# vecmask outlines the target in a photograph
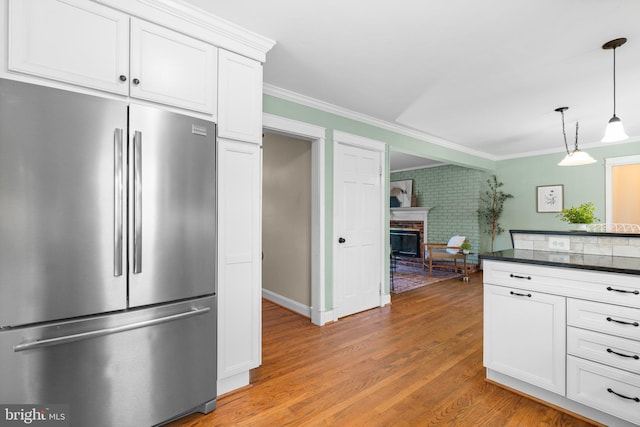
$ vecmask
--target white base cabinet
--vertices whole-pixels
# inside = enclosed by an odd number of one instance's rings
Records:
[[[489,379],[607,425],[628,426],[640,424],[640,276],[598,272],[580,269],[551,267],[514,262],[485,260],[483,264],[485,293],[484,312],[484,361]]]
[[[484,354],[484,362],[487,367],[559,394],[565,394],[565,330],[565,298],[533,291],[489,285],[484,286],[484,335],[485,339]]]

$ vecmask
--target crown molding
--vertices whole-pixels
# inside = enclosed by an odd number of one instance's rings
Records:
[[[380,128],[440,146],[489,160],[496,160],[496,157],[483,152],[477,151],[438,137],[421,132],[396,124],[385,121],[332,104],[272,85],[265,83],[263,87],[263,93],[272,96],[316,109],[348,118]]]
[[[391,170],[390,169],[390,173],[395,173],[411,171],[416,170],[427,169],[431,168],[444,166],[448,166],[448,163],[439,162],[437,163],[431,164],[423,166],[417,166],[406,168]]]
[[[497,161],[506,160],[529,157],[552,154],[558,154],[563,156],[567,153],[563,146],[559,146],[558,148],[541,150],[531,151],[509,155],[499,156],[495,157]],[[640,137],[629,137],[627,140],[613,143],[607,143],[595,142],[582,144],[580,142],[580,149],[585,151],[589,149],[602,148],[631,143],[639,141]]]
[[[218,47],[226,49],[258,61],[264,63],[266,59],[266,53],[274,47],[275,41],[260,35],[231,22],[216,16],[210,12],[199,8],[182,0],[92,0],[94,1],[120,10],[128,14],[142,18],[212,44]]]

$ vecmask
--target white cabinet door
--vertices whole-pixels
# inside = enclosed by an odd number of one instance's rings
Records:
[[[486,367],[562,395],[565,393],[566,317],[566,305],[564,297],[531,291],[484,284],[484,363]]]
[[[218,379],[222,380],[239,374],[246,373],[251,369],[260,365],[261,361],[261,147],[257,144],[218,139],[218,302],[219,306],[218,325]]]
[[[125,95],[128,93],[129,52],[129,16],[90,1],[65,0],[30,1],[19,0],[11,0],[9,5],[8,70]]]
[[[131,18],[131,77],[130,96],[138,98],[215,115],[216,104],[217,62],[216,48],[206,43],[148,22]]]
[[[262,64],[258,62],[225,50],[219,49],[219,56],[218,85],[219,91],[218,109],[219,113],[218,134],[222,137],[251,142],[261,144],[262,137]]]

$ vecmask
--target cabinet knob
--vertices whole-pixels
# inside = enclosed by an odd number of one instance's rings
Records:
[[[138,85],[140,82],[140,80],[136,78],[133,79],[133,84],[136,85]]]
[[[124,75],[120,75],[119,78],[120,81],[125,82],[127,79],[128,78]]]
[[[338,240],[339,244],[340,242],[341,244],[347,242],[345,241],[347,240],[342,237],[341,236]]]

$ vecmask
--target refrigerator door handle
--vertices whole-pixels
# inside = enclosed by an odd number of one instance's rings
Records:
[[[141,263],[142,259],[142,160],[141,156],[142,132],[135,130],[134,137],[134,209],[133,213],[134,219],[134,240],[133,244],[134,248],[133,261],[133,273],[138,274],[142,272],[142,267]]]
[[[123,237],[123,129],[116,128],[114,134],[114,276],[118,277],[122,275]]]
[[[19,344],[13,347],[14,352],[18,352],[51,346],[65,344],[78,341],[113,334],[140,328],[146,327],[199,315],[204,314],[210,311],[212,307],[202,307],[198,308],[193,308],[189,311],[172,315],[124,325],[115,327],[101,329],[75,334],[48,339],[40,340]]]

